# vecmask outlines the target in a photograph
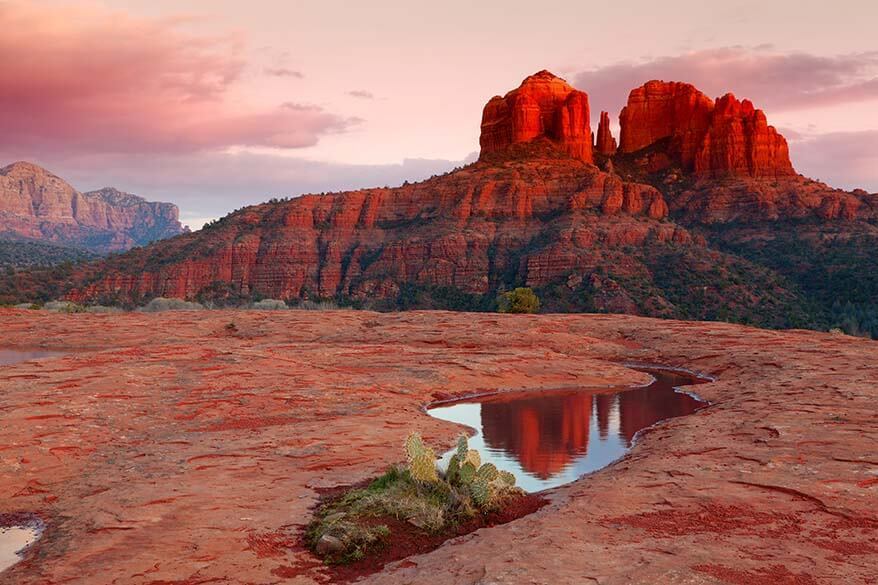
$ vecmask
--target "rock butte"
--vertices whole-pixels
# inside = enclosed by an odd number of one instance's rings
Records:
[[[730,93],[714,101],[691,85],[677,82],[651,81],[631,91],[627,104],[620,114],[621,136],[620,151],[624,153],[636,152],[664,140],[668,141],[665,152],[670,155],[668,162],[677,161],[687,170],[700,177],[735,177],[772,178],[792,176],[796,174],[790,161],[786,140],[773,127],[769,126],[764,113],[756,109],[749,100],[739,101]]]
[[[422,405],[454,393],[644,383],[647,377],[618,365],[624,362],[649,362],[694,368],[719,379],[697,390],[714,405],[693,415],[672,419],[643,434],[627,457],[596,474],[550,492],[550,505],[512,523],[479,531],[374,574],[364,582],[396,584],[527,583],[858,584],[873,583],[878,562],[877,464],[873,433],[878,384],[874,342],[813,332],[760,330],[721,323],[691,323],[609,315],[503,316],[498,314],[222,311],[154,314],[68,315],[0,309],[5,344],[78,352],[53,360],[17,364],[0,370],[0,486],[5,513],[37,513],[46,523],[45,533],[25,559],[0,577],[0,582],[20,585],[218,583],[322,583],[325,571],[296,542],[321,489],[371,478],[398,459],[403,438],[416,429],[439,451],[451,447],[460,428],[424,414]]]
[[[174,204],[149,202],[139,197],[110,188],[84,193],[78,191],[66,182],[45,169],[31,163],[17,162],[0,169],[0,235],[45,241],[87,249],[98,252],[119,251],[183,233],[178,209]]]
[[[356,300],[397,299],[409,287],[449,287],[472,295],[489,295],[511,285],[567,287],[577,295],[582,282],[605,278],[593,272],[603,265],[626,271],[625,278],[648,280],[665,269],[648,258],[657,247],[675,246],[674,254],[709,279],[712,266],[734,264],[737,260],[710,247],[701,232],[704,226],[732,222],[757,225],[768,233],[793,221],[854,222],[870,231],[878,214],[878,196],[838,190],[794,174],[785,141],[750,102],[729,95],[713,101],[689,84],[652,81],[632,91],[620,118],[621,134],[618,150],[609,128],[609,115],[602,113],[595,147],[590,130],[588,96],[547,71],[540,71],[503,97],[492,97],[483,111],[480,161],[456,171],[415,184],[326,195],[311,195],[244,208],[205,230],[160,242],[77,272],[66,286],[70,300],[129,301],[157,296],[191,298],[204,294],[262,295],[274,298],[339,297]],[[673,302],[656,295],[646,307],[635,304],[625,291],[604,296],[614,285],[601,288],[597,310],[667,315]],[[757,306],[771,288],[742,290],[736,299],[753,299]],[[753,278],[741,274],[734,280],[747,283]],[[598,152],[600,168],[591,163]]]
[[[514,144],[527,143],[539,138],[547,138],[573,158],[587,162],[593,162],[593,139],[590,127],[590,112],[587,94],[573,88],[565,81],[544,70],[525,79],[520,86],[503,97],[495,96],[485,106],[482,117],[480,143],[482,156],[504,152]]]

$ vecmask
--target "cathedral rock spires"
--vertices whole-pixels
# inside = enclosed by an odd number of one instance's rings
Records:
[[[612,156],[616,153],[617,145],[615,138],[613,137],[609,127],[609,113],[602,110],[599,124],[595,148],[596,152],[605,156]]]
[[[708,128],[714,104],[710,98],[689,84],[677,82],[651,81],[630,92],[627,104],[620,114],[621,131],[619,149],[620,153],[631,153],[650,146],[663,139],[670,139],[669,149],[680,159],[684,167],[689,169],[693,167],[698,148]]]
[[[760,178],[796,175],[790,160],[787,142],[773,127],[768,125],[765,114],[753,106],[749,100],[740,101],[729,93],[716,101],[708,131],[701,143],[695,162],[696,175],[713,177],[734,176],[748,176]]]
[[[589,163],[593,162],[593,152],[588,95],[571,87],[566,81],[544,70],[526,78],[518,88],[507,93],[504,97],[496,96],[489,101],[483,111],[480,142],[482,155],[501,152],[514,144],[529,142],[539,138],[547,138],[572,157]]]
[[[768,125],[764,113],[747,100],[739,101],[731,93],[714,101],[691,85],[677,82],[651,81],[631,91],[627,104],[620,115],[621,133],[619,151],[627,154],[666,141],[661,147],[671,158],[679,161],[685,171],[692,172],[698,176],[718,178],[732,176],[759,178],[770,178],[795,175],[789,156],[786,140],[772,127]]]

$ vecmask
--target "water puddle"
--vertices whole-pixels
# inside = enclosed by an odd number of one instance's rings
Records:
[[[679,386],[701,383],[708,380],[671,370],[638,368],[654,376],[655,382],[645,387],[595,390],[586,389],[505,393],[441,404],[427,410],[431,416],[475,428],[477,434],[469,439],[469,447],[481,451],[483,462],[492,462],[500,469],[514,473],[519,486],[531,493],[568,483],[583,475],[599,469],[622,457],[631,447],[638,432],[664,419],[690,414],[708,404],[690,394],[674,389]],[[443,459],[443,466],[450,456],[450,452]]]
[[[39,350],[28,350],[16,349],[0,348],[0,366],[10,365],[26,361],[56,357],[64,355],[62,352]]]
[[[37,520],[33,519],[20,525],[0,526],[0,572],[1,572],[22,560],[25,549],[36,541],[39,537],[42,530],[42,524]]]

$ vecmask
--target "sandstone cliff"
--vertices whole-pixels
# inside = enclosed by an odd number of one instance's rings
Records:
[[[844,192],[794,174],[783,139],[752,104],[727,96],[714,101],[688,84],[651,82],[633,91],[621,118],[622,132],[618,149],[609,130],[609,114],[602,113],[597,146],[592,143],[587,95],[545,71],[526,78],[519,88],[490,100],[483,112],[480,161],[419,184],[295,198],[246,208],[199,232],[155,244],[77,271],[69,299],[137,302],[155,296],[241,301],[258,295],[284,299],[335,298],[353,302],[384,302],[387,308],[426,307],[475,308],[471,299],[493,299],[498,290],[521,285],[539,288],[547,309],[623,312],[702,319],[731,318],[775,326],[804,322],[798,290],[778,273],[724,250],[713,249],[711,225],[730,223],[753,225],[764,238],[807,222],[818,235],[828,222],[851,222],[863,233],[873,233],[878,201],[869,194]],[[603,171],[593,164],[593,150],[600,152]]]
[[[483,112],[480,141],[482,156],[506,151],[511,145],[529,142],[541,137],[549,139],[570,156],[586,162],[593,162],[592,138],[588,97],[586,93],[573,88],[565,81],[544,70],[526,78],[518,88],[507,93],[504,97],[496,96],[489,101]]]
[[[149,202],[139,197],[110,188],[84,193],[78,191],[62,179],[33,163],[19,162],[0,169],[0,236],[50,242],[102,253],[123,250],[182,233],[177,206],[167,203]]]
[[[726,177],[775,178],[795,175],[789,156],[786,140],[767,121],[764,113],[747,100],[740,101],[730,93],[714,101],[691,85],[677,82],[651,81],[631,91],[627,104],[620,114],[621,142],[619,149],[622,153],[633,153],[664,141],[662,152],[667,158],[652,165],[651,170],[659,170],[674,163],[679,163],[684,171],[692,172],[699,177]]]

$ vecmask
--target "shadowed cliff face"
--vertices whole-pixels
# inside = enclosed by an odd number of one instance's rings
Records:
[[[110,188],[84,193],[78,191],[63,180],[40,167],[29,163],[19,162],[0,169],[0,236],[37,240],[75,247],[101,253],[126,250],[134,246],[177,235],[183,232],[175,204],[150,202],[139,197]]]

